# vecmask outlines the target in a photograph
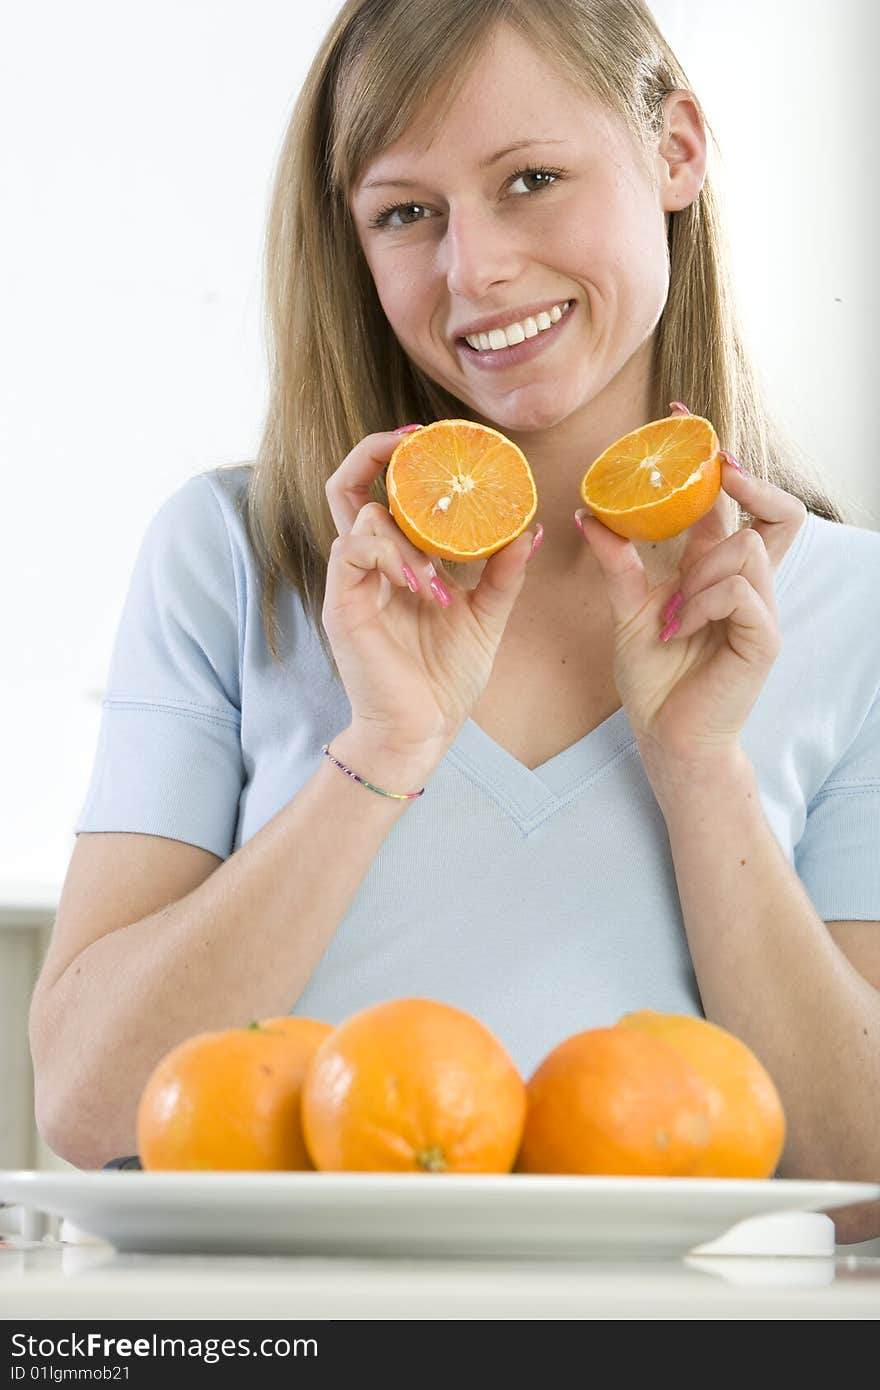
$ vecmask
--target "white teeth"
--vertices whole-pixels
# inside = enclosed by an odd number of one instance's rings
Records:
[[[490,331],[467,336],[466,340],[472,348],[482,351],[497,350],[520,343],[527,338],[531,338],[551,327],[561,319],[571,306],[571,301],[566,301],[561,305],[557,304],[548,312],[543,311],[534,317],[530,316],[521,322],[515,322],[502,329],[497,328]]]

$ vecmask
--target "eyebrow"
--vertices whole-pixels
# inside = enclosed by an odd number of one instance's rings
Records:
[[[481,169],[487,169],[509,154],[521,149],[537,145],[554,145],[565,144],[565,140],[551,140],[537,137],[516,142],[481,160],[477,166]],[[376,179],[363,184],[361,189],[366,190],[381,187],[395,187],[406,188],[418,186],[414,181],[400,179],[396,180]]]

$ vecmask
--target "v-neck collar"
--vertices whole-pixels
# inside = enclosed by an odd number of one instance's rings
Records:
[[[468,717],[448,753],[449,759],[477,783],[527,833],[583,791],[587,784],[621,760],[636,753],[636,740],[622,706],[585,736],[534,769],[529,769]]]

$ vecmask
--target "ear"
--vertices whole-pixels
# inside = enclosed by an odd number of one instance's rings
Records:
[[[658,144],[657,159],[657,172],[662,210],[668,213],[691,205],[699,195],[705,179],[707,156],[706,134],[702,116],[694,98],[688,90],[678,89],[666,95],[664,102],[663,131]]]

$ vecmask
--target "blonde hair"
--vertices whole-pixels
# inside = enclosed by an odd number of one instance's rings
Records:
[[[369,161],[403,134],[434,93],[440,94],[438,120],[454,101],[491,28],[503,20],[513,25],[573,83],[623,120],[648,164],[663,127],[664,99],[672,90],[689,90],[717,149],[717,141],[684,72],[642,0],[413,0],[348,0],[329,29],[301,90],[280,153],[267,226],[265,289],[270,361],[270,392],[264,429],[244,499],[243,516],[262,581],[262,615],[270,651],[279,661],[277,615],[278,586],[287,580],[297,590],[335,676],[338,672],[321,619],[330,549],[336,534],[325,491],[327,481],[356,442],[366,434],[408,422],[467,416],[470,410],[424,375],[405,355],[385,318],[347,205],[350,190]],[[821,487],[795,445],[771,418],[737,316],[718,195],[709,169],[694,203],[669,214],[669,293],[655,333],[654,419],[666,414],[675,398],[712,421],[721,440],[747,470],[799,497],[810,511],[837,522],[846,518]],[[372,488],[373,499],[388,505],[382,478]]]

